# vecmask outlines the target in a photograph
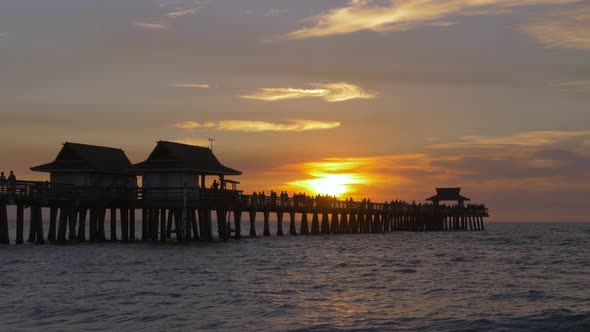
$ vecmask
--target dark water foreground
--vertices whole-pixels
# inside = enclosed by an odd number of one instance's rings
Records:
[[[342,330],[537,330],[590,331],[590,224],[535,225],[529,224],[488,224],[488,231],[480,233],[390,233],[382,235],[292,236],[249,239],[209,244],[178,245],[105,243],[70,246],[0,246],[0,331],[80,330],[155,331],[170,330],[302,330],[319,331]]]

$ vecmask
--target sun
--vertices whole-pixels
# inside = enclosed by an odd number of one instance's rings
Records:
[[[358,178],[355,174],[313,174],[314,178],[305,180],[294,181],[288,184],[301,187],[310,194],[316,194],[335,196],[340,196],[351,191],[351,185],[362,183],[362,180]]]

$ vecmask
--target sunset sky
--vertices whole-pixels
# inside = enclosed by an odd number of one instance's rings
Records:
[[[20,179],[47,179],[46,174],[31,173],[28,167],[51,161],[65,141],[124,148],[132,162],[144,161],[158,139],[207,146],[209,138],[214,138],[214,151],[223,164],[243,171],[241,189],[247,191],[327,191],[357,198],[370,197],[375,201],[398,199],[422,201],[433,194],[435,186],[463,186],[463,194],[490,207],[493,221],[590,221],[590,0],[329,0],[1,0],[0,11],[0,170],[14,169]]]

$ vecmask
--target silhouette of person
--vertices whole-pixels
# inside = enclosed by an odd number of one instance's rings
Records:
[[[215,190],[219,189],[219,182],[216,180],[215,179],[212,185],[212,188]]]
[[[0,192],[4,192],[6,186],[7,180],[5,176],[4,172],[0,172]]]
[[[13,171],[11,169],[10,174],[7,180],[8,180],[8,184],[11,192],[14,193],[15,188],[16,176],[15,176]]]

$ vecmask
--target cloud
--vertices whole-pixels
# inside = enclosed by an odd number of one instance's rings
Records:
[[[9,34],[5,32],[1,33],[0,32],[0,37],[3,37]]]
[[[520,28],[522,31],[533,38],[537,42],[547,47],[556,47],[586,50],[590,50],[590,6],[579,6],[574,8],[561,10],[541,16],[529,22]]]
[[[280,16],[284,14],[289,10],[286,9],[270,9],[263,15],[266,16],[271,17],[275,17]]]
[[[133,22],[133,26],[134,25],[138,27],[150,29],[167,29],[167,26],[163,23],[159,23],[141,22]]]
[[[207,84],[199,84],[201,83],[195,84],[192,83],[186,84],[179,83],[181,84],[171,83],[173,84],[169,84],[169,86],[181,88],[187,88],[204,89],[208,89],[210,86]]]
[[[213,121],[200,123],[192,121],[187,121],[173,125],[173,127],[187,130],[202,129],[211,129],[225,131],[250,132],[297,132],[313,130],[323,130],[336,128],[340,126],[340,122],[329,122],[309,120],[293,120],[288,123],[277,123],[261,121],[239,120],[224,120],[222,121]]]
[[[555,144],[564,140],[590,137],[590,130],[581,130],[579,131],[534,131],[519,133],[513,135],[496,137],[482,136],[465,136],[460,138],[458,142],[442,143],[435,144],[428,146],[428,148],[435,149],[462,148],[494,148],[510,146],[529,147],[541,147]]]
[[[170,21],[186,15],[193,15],[197,13],[200,9],[196,7],[190,8],[186,8],[178,7],[173,10],[167,13],[159,19],[158,23],[144,22],[133,22],[133,25],[144,28],[151,29],[167,29]],[[160,3],[160,7],[164,8],[177,3],[178,2],[172,1]],[[196,1],[195,4],[199,4]]]
[[[579,80],[577,81],[569,81],[561,82],[554,84],[550,85],[553,87],[559,89],[563,91],[586,92],[590,92],[590,80],[585,81],[583,80]]]
[[[314,89],[288,88],[260,88],[249,94],[240,96],[244,99],[250,99],[266,101],[279,101],[288,99],[311,98],[322,98],[328,102],[340,102],[355,99],[372,99],[376,98],[376,94],[365,90],[355,85],[343,82],[329,84],[315,83],[309,84]]]
[[[187,15],[192,15],[196,14],[199,10],[199,8],[189,8],[187,9],[177,9],[176,11],[170,12],[166,14],[166,17],[171,18],[176,18]]]
[[[370,30],[378,32],[409,30],[428,23],[442,20],[453,15],[473,15],[498,14],[513,7],[532,5],[553,5],[580,2],[584,0],[409,0],[405,1],[393,0],[350,0],[346,6],[334,9],[322,14],[304,19],[309,25],[286,35],[289,39],[301,39],[353,33],[363,30]]]

